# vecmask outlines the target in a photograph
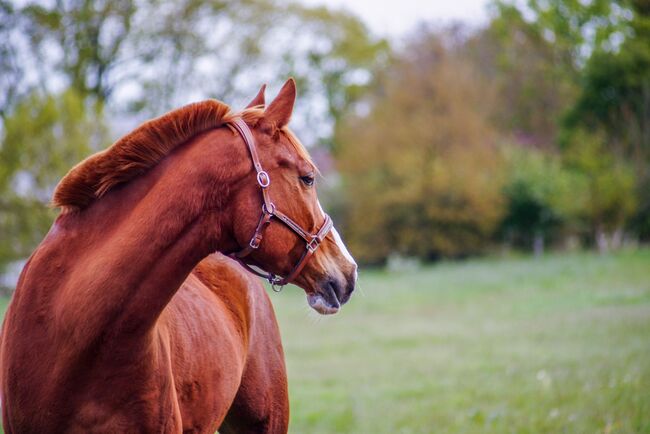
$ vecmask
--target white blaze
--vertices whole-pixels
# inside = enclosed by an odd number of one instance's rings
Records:
[[[337,246],[338,246],[345,258],[350,262],[356,266],[357,265],[355,261],[347,249],[342,240],[337,230],[336,230],[333,226],[331,230],[333,235],[333,236]]]
[[[342,253],[345,258],[356,267],[356,262],[349,252],[338,232],[335,227],[332,227],[331,231],[336,244]],[[318,200],[318,205],[320,209],[323,216],[325,213],[319,201]]]

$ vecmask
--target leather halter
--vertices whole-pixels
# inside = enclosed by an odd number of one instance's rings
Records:
[[[279,292],[283,286],[289,283],[299,274],[310,258],[316,251],[333,226],[331,218],[325,213],[325,219],[319,230],[314,234],[307,231],[286,215],[278,210],[270,198],[268,189],[271,181],[267,172],[262,168],[255,145],[255,140],[247,124],[241,118],[237,118],[231,123],[239,133],[248,147],[256,174],[256,180],[261,189],[263,202],[262,207],[262,213],[254,233],[248,245],[238,252],[232,254],[229,256],[238,261],[244,268],[253,273],[268,280],[274,291]],[[306,242],[305,250],[300,258],[289,274],[283,278],[272,273],[263,271],[259,271],[246,264],[242,259],[250,254],[260,246],[266,229],[274,218],[282,223]]]

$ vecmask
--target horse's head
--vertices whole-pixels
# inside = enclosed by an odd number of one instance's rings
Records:
[[[317,169],[300,143],[287,127],[294,105],[296,94],[295,83],[291,78],[283,87],[276,98],[264,109],[263,88],[242,116],[252,132],[255,150],[258,155],[260,167],[256,168],[251,163],[251,172],[239,182],[234,195],[237,221],[234,227],[235,237],[240,246],[245,246],[240,255],[243,262],[257,266],[284,279],[276,278],[282,285],[288,281],[303,288],[307,293],[309,305],[321,314],[336,313],[342,304],[346,303],[354,289],[357,277],[357,265],[347,250],[336,230],[330,226],[329,219],[319,204],[316,189]]]

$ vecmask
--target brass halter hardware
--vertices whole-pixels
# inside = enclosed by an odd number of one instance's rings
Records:
[[[247,124],[240,118],[236,118],[232,124],[239,133],[248,147],[256,174],[256,180],[262,192],[262,213],[254,233],[247,246],[229,256],[238,261],[244,268],[253,273],[268,280],[275,292],[281,291],[283,286],[291,282],[301,271],[309,259],[316,251],[333,226],[331,219],[326,213],[324,221],[319,230],[314,234],[307,231],[294,221],[276,208],[269,195],[268,188],[271,182],[269,175],[262,167],[255,145],[255,140]],[[274,218],[285,225],[305,241],[306,245],[305,250],[300,258],[289,274],[283,278],[272,273],[263,271],[259,271],[246,264],[243,259],[259,247],[263,239],[265,230]]]

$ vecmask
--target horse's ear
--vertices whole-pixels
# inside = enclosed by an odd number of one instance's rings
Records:
[[[247,108],[253,107],[256,106],[264,106],[265,104],[265,99],[264,95],[266,87],[266,84],[263,84],[257,94],[246,107]]]
[[[284,84],[276,98],[269,104],[264,113],[264,120],[273,124],[278,128],[280,128],[288,124],[291,117],[296,97],[296,85],[293,78],[289,78],[285,84]]]

